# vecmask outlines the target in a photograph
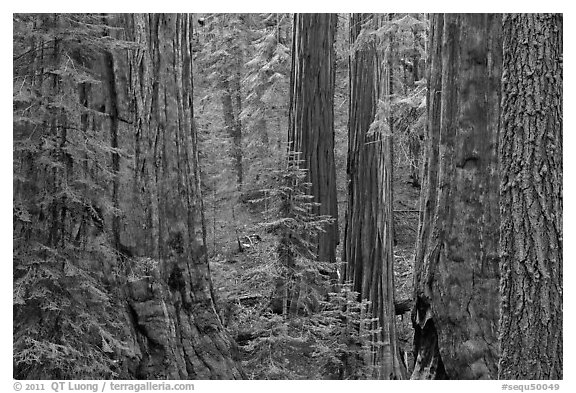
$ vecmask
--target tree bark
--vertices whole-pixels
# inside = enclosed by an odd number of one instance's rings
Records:
[[[107,109],[107,113],[110,118],[110,147],[113,149],[118,149],[118,96],[116,86],[116,80],[114,68],[114,58],[112,53],[108,51],[104,55],[104,60],[105,79],[107,83],[106,101]],[[119,204],[119,186],[120,156],[117,151],[113,151],[111,155],[112,188],[112,203],[114,210],[112,217],[112,231],[113,245],[117,251],[120,246],[120,227]]]
[[[563,239],[562,216],[563,207],[562,118],[563,79],[562,48],[563,19],[561,14],[506,14],[503,19],[504,41],[501,130],[499,156],[501,168],[500,199],[501,226],[500,231],[501,279],[500,284],[501,302],[499,379],[563,379],[563,329],[562,325],[563,307]]]
[[[157,34],[153,34],[157,25],[157,15],[135,14],[127,18],[130,28],[126,34],[139,46],[131,52],[130,61],[130,74],[129,95],[132,99],[134,132],[134,184],[133,188],[134,198],[138,207],[134,209],[138,216],[135,221],[139,229],[135,235],[137,249],[142,253],[148,255],[154,255],[157,248],[156,223],[154,219],[155,205],[154,192],[150,192],[152,186],[151,171],[153,158],[150,151],[151,137],[154,127],[152,115],[154,111],[153,92],[153,82],[157,77],[157,63],[158,59],[156,46]]]
[[[383,64],[382,52],[377,49],[379,43],[372,41],[361,45],[353,54],[350,61],[350,107],[348,153],[348,181],[349,191],[343,260],[347,261],[345,279],[353,282],[353,290],[360,294],[360,299],[371,301],[370,312],[372,318],[377,318],[377,322],[371,328],[381,330],[373,336],[375,356],[370,361],[376,368],[376,377],[386,379],[400,379],[404,377],[398,352],[395,322],[393,268],[392,161],[392,139],[389,122],[384,132],[369,132],[376,115],[379,101],[384,100],[390,90],[391,75]],[[384,20],[382,16],[363,14],[353,14],[350,23],[350,41],[353,46],[363,27],[373,29],[379,28]]]
[[[137,368],[138,378],[148,378],[160,375],[168,378],[191,379],[222,379],[241,378],[243,373],[232,357],[234,343],[225,331],[215,309],[212,286],[205,244],[205,235],[198,155],[198,140],[193,122],[193,94],[191,44],[192,30],[192,17],[187,14],[153,15],[136,15],[132,17],[139,41],[143,48],[152,48],[152,57],[137,49],[132,52],[133,70],[139,70],[137,83],[132,83],[137,105],[134,123],[141,126],[145,134],[154,135],[153,143],[149,145],[148,156],[152,158],[151,168],[157,169],[161,161],[160,153],[162,149],[157,149],[160,132],[172,130],[174,144],[178,146],[176,160],[171,166],[177,173],[172,177],[180,186],[181,194],[172,207],[177,210],[174,219],[175,226],[186,228],[180,236],[173,235],[171,244],[162,245],[165,249],[172,248],[171,256],[166,262],[162,272],[167,285],[154,286],[154,291],[146,280],[133,281],[127,288],[128,309],[135,326],[144,329],[143,337],[138,335],[137,343],[143,355]],[[168,93],[176,104],[174,109],[159,108],[161,92]],[[164,109],[166,124],[160,124],[160,109]],[[150,196],[151,201],[157,200],[157,196]],[[172,40],[160,39],[172,36]],[[147,104],[151,111],[146,111]]]
[[[34,87],[28,82],[39,70],[30,68],[30,58],[15,63],[15,81],[34,94],[14,92],[14,125],[17,159],[32,149],[33,169],[40,173],[32,183],[16,170],[15,175],[30,191],[18,187],[14,212],[17,229],[35,226],[38,234],[24,242],[15,237],[14,374],[16,378],[215,379],[243,378],[244,374],[234,359],[235,345],[224,329],[215,309],[205,243],[198,157],[198,140],[193,123],[191,38],[191,15],[166,15],[134,14],[105,17],[84,14],[68,15],[15,15],[15,54],[19,57],[29,50],[28,37],[40,38],[50,55],[37,61],[51,71]],[[134,195],[132,227],[125,232],[139,239],[138,257],[131,256],[128,248],[119,243],[117,223],[112,223],[115,240],[101,236],[104,225],[103,214],[132,201],[120,194],[118,175],[134,170]],[[124,137],[134,137],[135,167],[121,166],[116,149]],[[120,42],[104,35],[115,27],[116,18],[123,21],[127,59],[122,56]],[[133,129],[118,125],[123,96],[129,98]],[[176,233],[169,243],[161,233],[168,222]],[[116,264],[110,250],[113,246],[126,255]],[[83,250],[74,244],[73,227],[77,239],[86,238],[87,248]],[[169,216],[163,217],[160,203],[169,203]],[[159,247],[171,250],[167,258],[160,259]],[[173,154],[176,141],[180,144],[179,155]],[[84,228],[90,226],[98,230],[88,234]],[[111,181],[113,198],[112,204],[108,193]],[[162,165],[166,179],[159,179]],[[47,24],[37,29],[37,20]],[[33,360],[28,353],[39,353]],[[122,89],[125,78],[128,91]],[[170,201],[160,201],[162,194]],[[34,138],[28,145],[21,143]]]
[[[315,244],[315,252],[319,261],[335,262],[338,237],[336,191],[336,179],[334,157],[334,115],[333,111],[335,70],[334,65],[335,57],[333,44],[335,38],[337,19],[337,14],[296,14],[294,18],[293,46],[288,141],[290,151],[300,152],[300,168],[308,170],[307,180],[311,185],[309,194],[314,197],[313,201],[320,204],[315,213],[322,215],[328,215],[334,218],[334,222],[326,226],[325,231],[313,240]]]
[[[277,249],[279,261],[284,270],[281,277],[276,280],[274,296],[271,303],[272,310],[283,315],[297,313],[300,288],[300,283],[295,279],[296,253],[295,249],[300,249],[306,258],[313,258],[325,262],[335,262],[335,252],[338,241],[335,165],[334,160],[334,120],[333,109],[334,87],[334,42],[337,19],[336,14],[294,14],[294,21],[290,93],[287,164],[279,213],[280,217],[291,218],[300,213],[295,211],[295,205],[303,202],[294,199],[307,195],[312,196],[312,201],[305,200],[307,210],[310,202],[316,203],[306,214],[329,216],[335,221],[323,225],[324,232],[318,233],[293,234],[292,229],[284,228]],[[305,180],[299,176],[301,170],[305,170]]]
[[[492,379],[497,377],[498,265],[498,235],[497,148],[501,46],[501,24],[498,15],[476,14],[447,14],[433,16],[430,43],[431,52],[429,82],[427,143],[420,222],[415,261],[415,304],[412,317],[415,330],[414,346],[416,363],[411,379]]]
[[[409,133],[408,148],[410,167],[410,176],[412,180],[412,184],[416,187],[421,187],[421,160],[422,162],[421,146],[423,137],[423,133],[414,130]],[[414,29],[413,32],[412,77],[412,89],[416,88],[416,84],[420,79],[421,56],[419,50],[422,40],[422,33],[418,30]],[[412,117],[415,122],[418,115],[418,110],[414,108],[410,112],[415,115]],[[420,19],[419,14],[414,15],[415,19]]]

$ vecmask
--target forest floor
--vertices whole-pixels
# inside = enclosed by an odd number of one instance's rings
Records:
[[[325,360],[322,366],[319,361],[317,336],[306,317],[294,318],[287,326],[279,315],[272,313],[269,308],[270,296],[276,269],[276,237],[263,231],[260,225],[266,218],[262,211],[239,201],[237,195],[219,200],[216,209],[207,208],[206,220],[208,229],[207,239],[211,271],[217,305],[225,327],[238,343],[239,357],[250,379],[335,379],[343,377],[338,371],[327,369]],[[395,285],[396,301],[412,298],[414,249],[418,224],[419,190],[409,183],[407,171],[400,167],[396,172],[394,184],[395,205]],[[397,328],[400,351],[410,369],[413,365],[412,352],[412,340],[413,332],[409,311],[397,317]],[[339,226],[342,238],[346,198],[345,187],[339,187]],[[244,245],[244,250],[239,252],[238,237]],[[340,245],[337,255],[342,255]]]

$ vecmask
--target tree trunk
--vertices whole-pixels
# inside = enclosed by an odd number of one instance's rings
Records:
[[[500,358],[499,379],[563,379],[563,301],[563,239],[562,216],[563,207],[562,118],[563,79],[562,50],[563,19],[561,14],[506,14],[503,19],[504,41],[501,130],[499,155],[501,168],[500,201],[501,225],[500,229],[501,281]]]
[[[164,269],[167,286],[160,285],[152,287],[146,279],[131,282],[127,288],[128,304],[128,313],[136,329],[142,332],[135,335],[142,356],[135,368],[138,378],[164,377],[182,379],[229,379],[242,377],[243,373],[232,357],[234,343],[225,331],[215,309],[210,272],[206,253],[202,198],[200,191],[200,177],[198,161],[198,141],[193,121],[193,94],[191,49],[192,17],[186,14],[166,15],[133,15],[133,24],[137,30],[136,39],[145,48],[156,48],[158,56],[156,64],[154,57],[136,50],[132,51],[133,70],[139,70],[137,83],[132,83],[137,104],[135,122],[144,128],[143,134],[155,135],[154,143],[149,146],[149,157],[153,157],[153,168],[159,165],[159,150],[155,147],[161,130],[171,130],[176,134],[172,139],[178,146],[179,154],[174,158],[181,163],[170,166],[178,172],[173,178],[181,184],[181,194],[172,207],[177,210],[174,226],[185,228],[186,234],[174,235],[170,243],[162,246],[173,249]],[[171,92],[177,108],[165,110],[165,125],[159,124],[159,98],[159,91]],[[144,110],[149,102],[152,112]],[[161,38],[172,37],[170,41]]]
[[[313,201],[321,205],[314,212],[320,215],[327,215],[334,218],[334,222],[326,226],[325,231],[313,240],[315,244],[315,252],[319,261],[336,262],[336,247],[338,242],[336,190],[336,179],[334,157],[334,120],[333,105],[334,97],[335,57],[333,44],[335,37],[337,21],[337,14],[296,14],[294,18],[294,27],[291,84],[291,100],[289,116],[289,150],[300,153],[300,168],[308,170],[307,180],[311,185],[309,194],[314,197]]]
[[[108,51],[104,55],[104,63],[105,77],[107,84],[106,98],[107,113],[110,119],[110,147],[113,149],[118,149],[118,98],[116,86],[116,80],[114,68],[114,58],[112,53]],[[113,245],[117,251],[120,246],[120,227],[119,204],[119,187],[120,155],[116,150],[111,153],[112,158],[111,162],[112,182],[112,203],[114,210],[112,217],[112,231]]]
[[[370,311],[372,318],[377,318],[377,322],[371,328],[380,330],[373,338],[374,343],[372,365],[376,367],[375,377],[386,379],[400,379],[404,377],[398,352],[395,322],[393,268],[392,189],[392,137],[390,132],[369,132],[376,115],[379,101],[385,97],[390,90],[391,75],[384,69],[378,43],[370,42],[355,50],[350,61],[350,103],[348,161],[349,194],[343,258],[347,263],[345,279],[353,282],[353,290],[359,293],[362,300],[371,301]],[[363,25],[377,30],[383,21],[381,16],[372,16],[365,14],[353,14],[350,23],[351,45],[354,45]],[[387,124],[383,129],[389,129],[391,124]]]
[[[408,149],[410,165],[410,176],[414,187],[421,187],[421,145],[423,137],[422,133],[416,130],[412,130],[409,134],[408,145]],[[421,56],[419,50],[420,44],[422,39],[420,30],[413,30],[412,79],[411,89],[416,89],[416,84],[420,79],[420,72]],[[411,111],[413,121],[416,121],[418,114],[418,110],[414,107]],[[419,20],[419,14],[415,14],[414,17]]]
[[[415,304],[412,317],[415,330],[414,345],[416,364],[411,379],[492,379],[497,377],[498,265],[498,238],[497,147],[500,69],[501,60],[500,19],[497,15],[477,14],[432,16],[430,43],[428,110],[428,123],[420,222],[415,261]]]
[[[138,206],[134,210],[138,216],[135,223],[139,229],[135,235],[136,241],[136,246],[142,254],[154,255],[157,248],[155,232],[153,192],[149,192],[152,186],[151,175],[152,159],[150,151],[150,136],[154,127],[152,116],[154,110],[153,93],[153,82],[157,77],[157,67],[153,67],[158,60],[155,47],[155,40],[158,35],[150,33],[157,24],[156,15],[135,14],[127,20],[132,29],[127,33],[139,46],[131,52],[130,65],[130,74],[129,95],[132,100],[133,114],[135,131],[134,148],[134,184],[133,188],[134,198]]]
[[[243,54],[240,42],[236,41],[238,37],[233,37],[226,36],[225,27],[230,25],[235,16],[231,15],[222,14],[217,16],[218,24],[218,33],[222,38],[222,48],[227,54],[219,59],[219,86],[221,89],[221,97],[224,121],[224,125],[232,144],[230,151],[233,164],[233,170],[236,175],[236,184],[240,191],[244,180],[243,155],[242,144],[242,122],[240,118],[242,110],[241,82],[242,78]]]
[[[307,210],[310,202],[317,204],[311,207],[311,216],[330,216],[335,221],[323,225],[324,232],[294,234],[292,229],[284,228],[277,248],[278,258],[284,271],[275,284],[275,294],[271,304],[273,311],[284,314],[297,312],[299,304],[300,283],[294,281],[296,249],[300,249],[303,256],[325,262],[335,262],[335,250],[338,241],[336,191],[334,154],[334,123],[333,108],[334,86],[334,51],[333,44],[335,35],[337,18],[336,14],[294,14],[294,20],[290,100],[287,163],[279,215],[284,218],[291,218],[302,214],[293,208],[298,204],[302,207],[302,198],[305,194],[313,197],[311,201],[305,201]],[[304,180],[300,174],[302,169],[306,172]]]
[[[67,15],[15,15],[15,79],[14,104],[15,161],[31,158],[30,168],[15,165],[15,229],[17,233],[32,227],[36,234],[14,237],[14,374],[16,379],[80,379],[95,378],[146,379],[222,379],[241,378],[245,375],[234,359],[235,345],[225,331],[215,309],[205,243],[198,159],[198,140],[193,123],[192,93],[191,15],[134,14],[105,17],[85,14]],[[118,207],[129,205],[136,217],[128,222],[134,225],[125,232],[139,238],[138,258],[119,242]],[[121,165],[116,149],[127,137],[134,137],[135,167]],[[119,193],[120,179],[133,169],[135,202]],[[120,125],[123,97],[128,98],[133,128]],[[37,38],[50,55],[34,60],[27,52]],[[102,236],[104,214],[112,213],[113,240]],[[125,35],[124,47],[108,33],[113,28]],[[160,229],[170,227],[177,233],[167,242]],[[111,248],[126,252],[120,263],[115,263]],[[163,217],[160,203],[168,203],[169,217]],[[171,250],[161,261],[159,247]],[[84,237],[87,245],[84,250],[75,244]],[[41,172],[28,180],[25,171]],[[31,81],[36,74],[44,74],[43,80]],[[178,155],[174,153],[176,141],[181,147]],[[163,168],[166,179],[160,179],[159,168]],[[122,20],[123,30],[113,23]],[[50,70],[49,74],[31,65]],[[31,359],[29,353],[40,354]],[[159,200],[166,194],[168,201]]]
[[[244,181],[244,176],[242,142],[242,122],[240,117],[242,112],[242,97],[241,90],[242,68],[244,61],[241,50],[237,49],[235,54],[237,58],[236,61],[236,68],[231,82],[233,101],[235,106],[234,111],[235,124],[234,127],[234,136],[235,160],[237,175],[237,181],[240,188]]]

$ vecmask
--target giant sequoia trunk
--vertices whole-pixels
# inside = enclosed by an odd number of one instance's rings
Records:
[[[322,232],[293,234],[291,229],[285,228],[278,246],[278,256],[285,272],[277,279],[272,308],[277,312],[286,314],[290,298],[290,312],[294,313],[298,310],[299,286],[295,279],[296,259],[296,248],[300,248],[301,254],[307,258],[314,257],[321,262],[335,262],[336,258],[335,254],[338,241],[337,219],[336,184],[334,156],[334,115],[333,111],[334,89],[334,43],[337,19],[335,14],[295,14],[293,36],[290,102],[287,158],[289,175],[285,179],[283,198],[279,214],[284,218],[292,219],[299,214],[298,209],[309,210],[306,214],[310,216],[327,216],[334,220],[325,224]],[[312,197],[313,206],[307,203],[306,207],[302,207],[302,194]],[[296,174],[302,170],[306,171],[304,180]],[[294,246],[297,242],[305,245],[301,247]]]
[[[562,63],[563,23],[562,15],[554,14],[504,15],[504,54],[503,69],[501,131],[499,155],[501,168],[500,198],[501,226],[500,230],[501,264],[501,302],[499,379],[563,379],[562,287],[563,283],[562,172],[562,93],[563,69]]]
[[[379,100],[384,99],[390,79],[386,75],[376,42],[363,43],[353,54],[350,63],[350,102],[348,164],[349,194],[343,260],[347,261],[345,279],[353,282],[353,290],[359,293],[361,300],[371,301],[370,309],[371,317],[377,320],[372,328],[381,330],[373,336],[373,341],[382,344],[374,346],[374,355],[371,360],[372,365],[376,367],[376,377],[386,379],[399,379],[404,376],[399,360],[395,325],[393,269],[392,192],[392,136],[390,132],[384,132],[369,130],[376,116]],[[382,21],[381,16],[357,14],[353,14],[350,23],[351,45],[355,42],[362,28],[377,29]]]
[[[15,158],[30,161],[15,168],[15,234],[25,231],[26,235],[14,237],[14,377],[20,379],[96,379],[100,378],[143,379],[226,379],[243,377],[242,371],[233,359],[234,343],[225,332],[214,306],[210,275],[204,239],[196,131],[193,126],[191,41],[192,27],[190,15],[152,15],[132,14],[103,18],[99,15],[15,15],[15,69],[14,113]],[[120,179],[133,179],[134,200],[120,192]],[[119,240],[139,239],[138,259]],[[122,25],[126,41],[120,42],[110,35],[112,24]],[[134,142],[134,162],[132,167],[119,157],[130,150],[130,143]],[[44,69],[51,69],[49,76],[37,81],[30,77],[44,74]],[[132,218],[121,225],[122,212]],[[164,235],[162,228],[179,228]],[[132,113],[132,118],[126,121],[122,113]],[[112,166],[106,161],[112,154]],[[48,57],[42,52],[50,48]],[[113,225],[105,225],[110,217]]]
[[[139,378],[151,378],[159,375],[169,378],[236,378],[242,376],[241,372],[231,357],[232,341],[225,331],[215,310],[204,236],[198,161],[198,141],[193,123],[191,38],[192,34],[192,17],[184,14],[169,15],[133,15],[134,39],[142,48],[132,52],[133,91],[135,99],[135,124],[139,126],[138,135],[149,136],[147,155],[150,171],[156,170],[161,152],[158,145],[161,133],[174,129],[175,134],[170,138],[175,141],[177,165],[172,166],[181,196],[171,208],[181,211],[174,217],[185,217],[186,234],[171,233],[169,244],[163,245],[170,250],[171,257],[164,261],[159,275],[132,282],[127,288],[128,308],[137,332],[137,341],[142,354],[137,370]],[[158,205],[157,194],[153,192],[150,200]],[[174,110],[161,105],[164,96],[164,105],[175,103]],[[162,238],[156,237],[153,242],[161,244]],[[156,230],[153,236],[160,236]]]
[[[415,262],[415,306],[412,317],[415,330],[414,345],[416,364],[411,379],[476,379],[497,377],[498,273],[498,187],[496,154],[497,150],[500,67],[501,62],[500,19],[497,15],[478,14],[454,15],[432,15],[430,42],[428,112],[428,123],[424,170],[424,188],[421,200],[421,215]]]
[[[295,14],[294,28],[291,83],[291,99],[288,140],[290,150],[300,153],[300,168],[308,170],[307,180],[311,185],[309,193],[314,197],[313,201],[321,205],[314,211],[320,215],[327,215],[334,218],[334,222],[326,226],[325,231],[315,239],[315,252],[319,261],[335,262],[336,246],[338,242],[336,188],[336,179],[334,157],[334,114],[333,110],[334,92],[334,65],[335,57],[333,45],[336,31],[337,14]]]
[[[127,17],[127,22],[131,28],[126,30],[127,38],[133,40],[141,47],[131,52],[128,91],[128,95],[132,101],[131,110],[134,122],[134,198],[136,227],[144,229],[137,232],[135,236],[136,247],[145,255],[156,256],[159,248],[159,236],[158,232],[159,224],[157,186],[154,177],[155,164],[157,160],[157,149],[154,149],[158,129],[158,103],[152,100],[158,97],[159,81],[151,84],[151,78],[157,77],[160,64],[160,52],[157,28],[159,16],[135,14]],[[157,32],[151,35],[151,31]]]

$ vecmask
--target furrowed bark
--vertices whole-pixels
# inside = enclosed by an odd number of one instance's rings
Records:
[[[377,116],[379,101],[388,99],[392,90],[391,58],[385,63],[382,52],[378,50],[379,42],[355,43],[362,28],[377,30],[387,18],[381,15],[353,14],[350,23],[351,44],[357,45],[350,60],[350,105],[348,155],[349,194],[343,259],[347,262],[344,281],[352,281],[354,290],[360,294],[360,299],[371,301],[370,316],[378,320],[371,329],[380,329],[379,333],[373,335],[374,353],[368,361],[376,368],[375,377],[385,379],[403,379],[405,372],[402,368],[398,351],[395,321],[393,265],[392,161],[392,118],[382,119],[382,113]],[[375,131],[370,129],[374,121],[386,122]]]
[[[499,157],[501,170],[500,189],[500,214],[502,218],[500,230],[501,275],[500,288],[501,298],[499,379],[563,379],[563,255],[563,230],[562,223],[563,205],[562,120],[563,78],[562,47],[563,18],[561,14],[506,14],[503,19],[504,39],[504,53],[502,87],[502,109]]]
[[[429,117],[420,223],[415,262],[415,306],[412,314],[415,331],[415,367],[411,379],[493,379],[497,377],[498,263],[498,238],[497,147],[501,52],[501,27],[498,15],[478,14],[447,14],[432,16],[431,50],[428,105]]]

